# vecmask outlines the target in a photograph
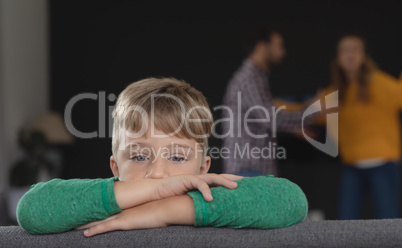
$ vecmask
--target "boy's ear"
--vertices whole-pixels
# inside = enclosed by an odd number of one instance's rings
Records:
[[[119,172],[117,163],[113,156],[113,154],[110,158],[110,167],[112,172],[115,177],[119,177]]]
[[[204,159],[204,161],[200,168],[200,174],[204,174],[208,173],[208,172],[210,168],[211,160],[210,156],[206,156]]]

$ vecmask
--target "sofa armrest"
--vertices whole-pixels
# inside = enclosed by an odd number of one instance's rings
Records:
[[[261,230],[253,229],[239,229],[204,227],[182,226],[171,226],[163,228],[122,231],[117,231],[87,238],[83,235],[83,231],[75,230],[60,234],[32,235],[24,231],[18,226],[0,226],[0,247],[122,247],[232,247],[359,247],[402,247],[402,219],[387,219],[385,220],[321,221],[308,221],[285,228]]]

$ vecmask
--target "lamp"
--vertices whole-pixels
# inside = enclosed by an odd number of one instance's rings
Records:
[[[28,129],[31,131],[38,131],[44,134],[46,139],[47,143],[56,145],[61,144],[72,144],[74,140],[73,136],[69,133],[65,126],[62,118],[60,114],[56,112],[48,112],[38,116],[29,126]]]
[[[20,131],[19,138],[19,143],[25,155],[13,164],[10,171],[10,181],[11,187],[8,194],[8,208],[11,219],[16,220],[15,210],[19,200],[25,192],[29,190],[30,185],[43,181],[47,181],[53,178],[60,176],[62,167],[62,153],[57,145],[65,145],[72,144],[74,140],[73,136],[70,134],[64,124],[62,116],[56,112],[47,112],[40,115],[29,125]]]
[[[11,186],[21,186],[30,185],[39,181],[46,181],[59,176],[62,168],[62,154],[58,145],[72,144],[74,140],[72,135],[68,131],[63,122],[63,120],[60,114],[56,112],[47,112],[40,115],[27,127],[21,130],[19,136],[19,143],[24,152],[25,156],[15,163],[11,170],[10,177]]]

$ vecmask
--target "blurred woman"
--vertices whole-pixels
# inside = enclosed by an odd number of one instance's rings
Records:
[[[335,57],[332,63],[332,90],[339,90],[339,141],[340,156],[343,162],[341,178],[339,206],[339,219],[356,219],[360,218],[365,193],[369,190],[373,198],[376,218],[398,218],[400,206],[400,180],[399,161],[401,157],[401,125],[399,113],[402,109],[402,84],[391,76],[379,70],[368,53],[365,40],[357,35],[346,35],[339,40]]]

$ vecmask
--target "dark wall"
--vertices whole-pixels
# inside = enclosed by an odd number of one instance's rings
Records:
[[[210,1],[155,2],[113,1],[50,1],[51,85],[51,108],[62,113],[68,101],[74,96],[84,92],[118,94],[131,82],[150,76],[170,76],[186,80],[204,93],[208,99],[211,107],[220,105],[227,82],[244,57],[243,48],[243,39],[245,32],[257,24],[271,24],[283,32],[288,53],[283,66],[273,71],[271,79],[273,93],[277,96],[291,96],[297,99],[315,93],[316,89],[328,85],[329,63],[336,39],[343,33],[349,31],[358,31],[367,38],[374,58],[381,68],[396,77],[402,68],[402,16],[400,12],[402,6],[399,1],[379,1],[362,3],[306,1],[269,1],[253,3],[249,0],[241,3]],[[313,190],[317,186],[302,180],[313,173],[317,183],[322,182],[321,177],[331,176],[328,182],[331,193],[336,194],[337,166],[321,167],[338,162],[318,152],[305,142],[285,136],[280,141],[288,150],[289,161],[281,161],[283,174]],[[108,167],[111,150],[111,138],[77,139],[73,146],[65,148],[66,161],[63,177],[103,177],[112,176]],[[78,103],[73,110],[73,124],[81,131],[93,131],[98,129],[98,101],[86,100]],[[319,198],[323,193],[318,189],[310,202],[320,207]],[[213,161],[212,172],[221,172],[221,161]],[[219,145],[221,140],[211,139],[211,146]],[[299,163],[298,167],[286,166],[293,161]],[[107,101],[106,111],[114,102]],[[220,112],[214,112],[216,119],[220,116]]]

